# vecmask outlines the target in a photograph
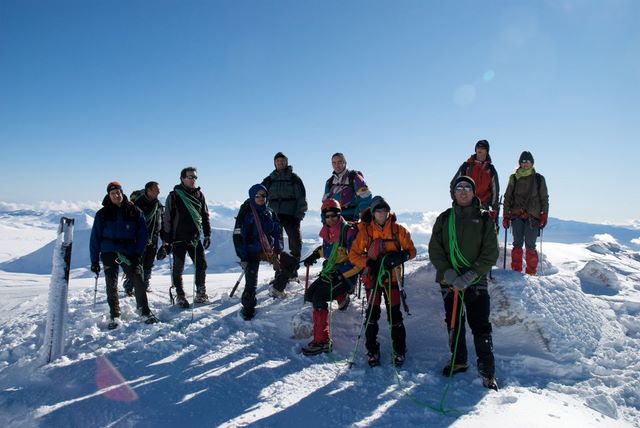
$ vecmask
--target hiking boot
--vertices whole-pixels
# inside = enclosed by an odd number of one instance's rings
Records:
[[[469,367],[468,363],[455,363],[453,366],[453,370],[452,372],[451,362],[449,362],[443,369],[443,375],[448,377],[448,376],[459,373],[465,372],[467,371]]]
[[[489,389],[493,390],[498,391],[498,387],[495,376],[490,376],[488,377],[483,377],[483,386]]]
[[[189,302],[186,299],[184,295],[178,295],[176,299],[176,304],[180,306],[182,308],[188,309],[190,306]]]
[[[269,291],[269,296],[276,298],[282,299],[286,297],[286,293],[283,291],[278,290],[272,286]]]
[[[151,311],[150,313],[146,315],[142,315],[143,322],[146,324],[154,324],[159,322],[159,320]]]
[[[195,299],[194,298],[194,303],[199,303],[197,304],[206,303],[210,303],[210,301],[207,294],[205,293],[197,293]]]
[[[121,322],[119,317],[111,317],[110,321],[107,326],[108,330],[112,330],[116,328],[121,325]]]
[[[403,354],[397,353],[394,358],[393,362],[395,367],[399,368],[400,366],[401,368],[404,363],[405,359],[405,355]]]
[[[319,342],[311,341],[306,347],[302,347],[302,353],[307,356],[319,355],[318,354],[331,352],[332,348],[330,341],[324,342]]]
[[[348,294],[343,296],[345,297],[341,299],[337,299],[338,303],[338,310],[343,311],[347,309],[350,303],[350,297]]]
[[[370,367],[375,367],[380,365],[380,356],[379,352],[369,352],[367,355],[368,359],[368,363]]]
[[[243,307],[241,310],[241,315],[243,318],[243,319],[247,321],[252,319],[254,317],[255,313],[255,309],[253,308],[247,308]]]

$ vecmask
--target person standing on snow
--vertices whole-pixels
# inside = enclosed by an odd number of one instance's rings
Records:
[[[114,181],[108,184],[107,193],[102,202],[103,207],[96,213],[90,239],[90,249],[91,271],[98,275],[101,269],[99,261],[102,260],[105,276],[107,299],[110,310],[110,321],[108,325],[108,329],[115,329],[120,323],[120,309],[117,289],[118,283],[119,265],[133,284],[137,307],[140,311],[145,323],[150,324],[159,322],[149,308],[147,296],[144,288],[141,265],[141,256],[147,243],[148,234],[143,213],[123,194],[121,183]]]
[[[451,181],[451,192],[453,197],[455,180],[461,176],[468,176],[472,178],[476,185],[476,195],[480,200],[482,209],[488,210],[497,226],[498,221],[497,218],[499,210],[499,198],[500,192],[498,174],[492,162],[489,152],[490,147],[488,140],[479,140],[475,146],[475,154],[471,155],[459,168]]]
[[[513,248],[511,254],[511,266],[514,271],[522,272],[523,243],[526,248],[526,274],[536,275],[539,260],[536,248],[536,241],[541,229],[545,227],[548,220],[549,200],[548,191],[544,177],[535,171],[533,155],[528,151],[522,151],[519,160],[519,167],[510,177],[504,197],[504,205],[503,228],[508,229],[511,225],[513,238]]]
[[[478,371],[486,387],[497,390],[492,340],[492,327],[489,321],[490,309],[487,275],[497,260],[499,252],[496,232],[493,221],[488,212],[481,208],[480,200],[475,195],[475,183],[470,177],[462,176],[455,179],[454,186],[453,206],[439,215],[434,224],[431,238],[428,247],[430,260],[436,269],[436,281],[440,283],[445,309],[445,321],[449,330],[450,346],[452,357],[449,363],[443,368],[443,375],[448,376],[468,370],[465,330],[465,317],[473,333]],[[452,329],[452,318],[455,318]]]
[[[306,191],[303,183],[299,176],[292,171],[292,166],[288,165],[288,159],[282,152],[278,152],[274,157],[275,170],[261,182],[266,189],[269,196],[269,207],[277,214],[280,224],[286,233],[289,241],[289,248],[291,255],[299,260],[301,256],[302,241],[300,227],[301,222],[303,219],[307,210]],[[293,275],[297,277],[297,270]]]
[[[342,217],[347,221],[357,222],[361,212],[369,206],[372,196],[361,172],[347,169],[347,164],[345,156],[341,153],[336,153],[331,157],[332,162],[333,172],[332,176],[326,181],[324,193],[322,200],[333,199],[337,200],[340,204],[342,209]]]
[[[200,187],[196,187],[197,171],[196,167],[187,167],[182,169],[180,176],[181,183],[175,186],[166,199],[166,206],[163,217],[162,237],[164,242],[170,245],[173,256],[172,284],[176,289],[177,298],[176,303],[183,308],[189,308],[189,302],[186,300],[182,277],[187,252],[195,266],[195,278],[196,294],[194,298],[194,303],[205,303],[209,302],[205,284],[207,264],[204,251],[209,248],[211,241],[211,230],[208,207]]]
[[[144,191],[135,191],[131,194],[130,199],[144,214],[148,235],[148,241],[142,256],[143,274],[145,290],[150,292],[150,279],[158,248],[158,239],[162,225],[162,216],[164,207],[160,202],[158,198],[160,191],[159,182],[151,181],[145,184]],[[133,286],[128,277],[123,283],[123,287],[127,296],[133,296]]]
[[[298,260],[283,251],[283,246],[281,229],[276,213],[267,206],[267,189],[261,184],[255,184],[249,190],[249,197],[241,206],[235,224],[233,235],[234,246],[242,267],[245,272],[245,286],[241,299],[243,307],[241,313],[245,321],[253,318],[255,313],[257,284],[259,265],[261,260],[271,263],[276,271],[275,279],[270,291],[271,297],[282,298],[286,296],[284,291],[291,274],[292,266],[297,267]]]
[[[302,348],[302,354],[309,356],[331,351],[331,341],[329,327],[329,318],[328,303],[341,295],[348,296],[339,307],[340,310],[345,310],[349,302],[348,293],[354,289],[361,268],[356,267],[348,260],[348,254],[357,233],[357,228],[354,224],[346,222],[342,216],[340,204],[335,199],[327,199],[322,203],[321,211],[324,222],[319,234],[323,240],[323,244],[314,250],[311,255],[304,260],[304,266],[312,266],[321,256],[326,259],[319,277],[310,285],[305,294],[305,301],[313,303],[313,339],[307,346]]]
[[[373,367],[380,365],[380,351],[377,339],[381,300],[384,296],[388,321],[391,326],[391,337],[394,351],[393,362],[397,368],[404,363],[406,350],[406,333],[400,308],[402,296],[399,282],[402,276],[403,263],[416,256],[416,249],[407,229],[396,222],[396,215],[390,212],[390,206],[380,195],[372,198],[371,205],[361,214],[361,221],[358,225],[358,234],[349,252],[349,259],[355,266],[364,269],[362,280],[365,285],[368,304],[367,313],[367,323],[365,332],[369,366]]]

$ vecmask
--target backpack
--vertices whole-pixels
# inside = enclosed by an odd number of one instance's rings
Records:
[[[132,202],[134,202],[145,194],[145,190],[143,189],[139,190],[136,190],[131,193],[129,199]]]

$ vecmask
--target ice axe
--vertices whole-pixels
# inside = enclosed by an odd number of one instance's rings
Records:
[[[230,299],[234,294],[240,283],[246,272],[246,267],[242,270],[241,274],[236,282],[229,295]]]
[[[99,273],[96,273],[95,280],[94,291],[93,308],[95,309],[96,302],[97,298],[98,282],[99,277]]]

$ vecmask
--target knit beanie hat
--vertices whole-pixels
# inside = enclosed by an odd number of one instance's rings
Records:
[[[121,186],[120,182],[116,181],[111,181],[107,186],[107,193],[108,193],[113,190],[122,190],[122,186]]]
[[[487,150],[488,153],[490,149],[489,142],[486,140],[480,140],[476,143],[475,148],[475,149],[479,148],[483,148]]]
[[[530,151],[523,151],[520,156],[519,161],[519,163],[523,163],[521,162],[528,160],[533,164],[534,163],[534,159]]]
[[[474,196],[476,192],[476,186],[474,181],[471,177],[467,176],[460,176],[454,182],[452,190],[453,190],[452,194],[452,196],[455,191],[455,188],[461,183],[467,183],[471,185]]]

